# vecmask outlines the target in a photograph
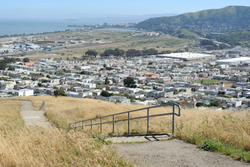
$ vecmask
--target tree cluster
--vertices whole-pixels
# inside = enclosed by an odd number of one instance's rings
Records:
[[[0,70],[5,70],[6,67],[9,67],[9,70],[14,70],[16,69],[12,66],[9,66],[6,64],[11,63],[15,63],[17,61],[22,61],[18,58],[4,58],[4,60],[1,60],[0,63]]]
[[[94,50],[89,50],[85,52],[85,55],[92,56],[96,57],[98,54],[98,52]]]
[[[124,56],[125,52],[124,50],[116,48],[117,49],[112,50],[112,49],[105,50],[101,55],[102,56],[108,56],[112,55],[117,56]]]
[[[108,49],[104,51],[104,52],[99,55],[103,57],[104,57],[112,55],[115,56],[123,56],[132,57],[148,55],[154,55],[158,54],[158,51],[157,50],[153,48],[142,50],[130,49],[126,51],[122,50],[123,49],[116,48],[116,49],[112,50],[114,49]],[[98,53],[94,50],[87,50],[89,51],[85,52],[85,55],[92,56],[96,57]],[[168,53],[171,51],[166,51],[166,53]]]
[[[113,93],[108,93],[110,92],[106,91],[103,90],[100,95],[105,97],[109,97],[113,95]]]
[[[136,88],[137,86],[135,83],[134,79],[130,77],[127,77],[127,78],[123,80],[124,84],[125,87]]]
[[[24,57],[23,62],[29,62],[31,60],[29,58],[25,58]]]
[[[59,90],[55,90],[54,93],[55,97],[60,96],[67,96],[67,94],[65,94],[65,92],[61,89],[57,89]]]

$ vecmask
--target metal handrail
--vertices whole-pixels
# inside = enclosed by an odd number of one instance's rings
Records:
[[[43,111],[41,110],[45,109],[45,102],[44,100],[40,107],[38,111]]]
[[[150,117],[154,117],[168,115],[173,115],[172,120],[172,134],[174,137],[174,128],[175,120],[174,116],[180,116],[181,114],[180,108],[181,108],[179,104],[175,103],[170,103],[166,104],[160,105],[148,107],[134,110],[127,111],[119,113],[108,115],[100,117],[93,118],[75,122],[69,124],[69,129],[71,129],[81,127],[84,131],[84,127],[87,126],[91,126],[91,133],[92,131],[92,126],[95,125],[100,125],[100,133],[102,133],[102,125],[104,124],[113,123],[113,135],[115,131],[115,123],[118,122],[124,121],[128,121],[128,135],[130,135],[130,120],[138,119],[147,118],[147,134],[149,134],[149,119]],[[149,109],[161,107],[165,107],[163,106],[173,106],[173,112],[169,113],[159,114],[153,115],[149,115]],[[140,110],[147,110],[147,116],[136,117],[130,118],[130,113],[138,111],[142,111]],[[128,114],[128,118],[126,119],[115,120],[115,116],[117,115],[126,114],[126,113]],[[102,119],[108,117],[113,117],[113,120],[111,121],[106,122],[102,122]],[[100,122],[98,123],[93,123],[93,120],[98,120],[99,118]],[[175,106],[179,107],[178,108],[178,113],[175,113]],[[86,124],[84,123],[88,121],[90,121],[90,124]],[[77,125],[80,124],[79,126]]]

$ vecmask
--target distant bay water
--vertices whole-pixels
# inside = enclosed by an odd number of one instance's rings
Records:
[[[67,27],[67,25],[77,25],[96,24],[102,24],[105,22],[88,22],[73,20],[74,21],[64,20],[42,20],[36,19],[38,20],[22,19],[0,19],[0,36],[5,35],[21,34],[25,33],[25,34],[49,32],[60,31],[64,31],[68,29],[74,30],[79,29],[84,29],[84,27]],[[111,23],[114,24],[118,24],[116,23]]]

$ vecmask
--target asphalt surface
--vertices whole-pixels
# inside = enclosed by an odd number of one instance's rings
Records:
[[[21,105],[22,105],[20,109],[21,116],[24,121],[27,124],[25,125],[36,126],[47,128],[51,128],[53,124],[49,122],[48,121],[44,114],[46,113],[43,111],[35,111],[33,108],[32,102],[28,101],[20,101]]]
[[[117,151],[119,156],[127,158],[131,160],[136,166],[161,167],[243,167],[250,166],[250,164],[244,162],[238,161],[221,154],[213,152],[206,151],[198,149],[196,145],[190,144],[180,140],[171,140],[167,141],[163,141],[151,142],[136,144],[114,144],[113,147]]]

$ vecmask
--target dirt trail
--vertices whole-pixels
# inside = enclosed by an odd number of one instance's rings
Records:
[[[35,111],[33,108],[32,102],[28,101],[20,101],[21,105],[22,105],[20,109],[21,116],[24,121],[27,125],[36,126],[47,128],[52,128],[53,126],[53,124],[49,122],[48,121],[44,114],[46,113],[43,111]]]
[[[171,140],[167,141],[162,141],[152,142],[137,144],[114,144],[114,148],[118,153],[122,157],[128,158],[134,162],[135,166],[164,167],[223,167],[243,167],[250,166],[250,164],[232,159],[224,155],[217,153],[202,150],[198,149],[196,145],[190,144],[180,140]]]

